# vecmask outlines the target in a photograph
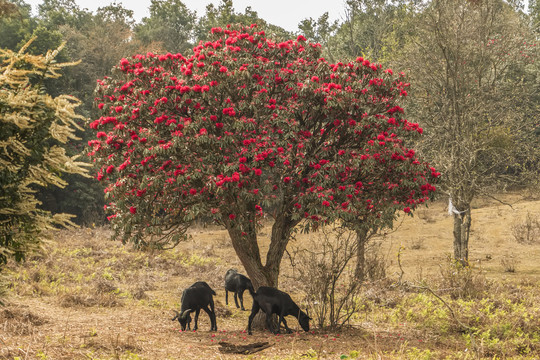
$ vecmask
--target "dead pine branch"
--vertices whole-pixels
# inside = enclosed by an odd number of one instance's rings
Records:
[[[430,293],[440,301],[449,311],[451,315],[451,316],[458,325],[462,331],[472,333],[476,330],[463,323],[457,318],[456,314],[450,305],[440,296],[433,291],[429,286],[425,285],[421,285],[419,286],[412,286],[410,287],[422,290],[427,291]]]

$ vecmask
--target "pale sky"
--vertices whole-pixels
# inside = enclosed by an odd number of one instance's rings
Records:
[[[306,18],[312,18],[316,20],[325,12],[329,13],[329,21],[340,20],[344,17],[344,8],[345,0],[250,0],[233,0],[235,12],[244,13],[246,6],[251,6],[252,10],[257,12],[259,17],[272,24],[280,26],[289,31],[297,32],[300,21]],[[149,16],[148,8],[151,2],[150,0],[118,0],[124,7],[134,11],[134,17],[136,21],[140,21],[144,17]],[[191,10],[197,11],[197,16],[200,17],[204,15],[207,4],[212,3],[217,6],[220,2],[219,0],[183,0],[182,2]],[[93,12],[99,7],[105,6],[113,2],[112,0],[74,0],[81,8],[85,8]],[[34,13],[37,13],[37,5],[43,2],[41,0],[23,0],[32,6]]]

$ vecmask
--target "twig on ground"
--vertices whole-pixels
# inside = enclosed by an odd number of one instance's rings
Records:
[[[424,290],[426,290],[429,292],[444,304],[448,309],[449,310],[452,317],[458,325],[462,327],[462,329],[466,330],[470,332],[474,332],[476,330],[462,323],[457,317],[455,313],[451,307],[442,297],[437,294],[429,287],[425,285],[421,285],[423,286],[411,286],[412,288],[416,288]]]
[[[249,344],[234,344],[223,341],[219,342],[220,347],[219,350],[223,353],[242,354],[246,355],[258,352],[270,347],[274,345],[267,342],[260,342]]]

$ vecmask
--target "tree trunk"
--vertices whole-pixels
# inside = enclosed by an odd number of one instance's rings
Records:
[[[249,233],[242,235],[242,232],[236,229],[228,227],[228,230],[234,249],[254,287],[255,291],[261,286],[268,286],[277,287],[277,276],[270,273],[266,270],[261,261],[260,252],[257,240],[257,236],[255,232]],[[252,322],[252,328],[256,330],[264,330],[266,327],[266,317],[260,310],[259,312]]]
[[[261,286],[278,287],[278,280],[281,261],[290,238],[291,229],[299,222],[293,220],[282,211],[276,218],[272,228],[271,240],[266,259],[266,265],[262,264],[259,246],[258,245],[256,229],[253,227],[252,231],[246,231],[242,236],[242,231],[236,227],[232,227],[228,221],[224,221],[228,231],[235,251],[253,284],[255,291]],[[254,320],[253,325],[254,329],[263,329],[266,327],[265,318],[260,311]]]
[[[268,276],[270,284],[266,286],[271,286],[278,287],[278,280],[281,262],[290,238],[291,231],[299,222],[293,220],[282,211],[276,218],[272,228],[271,240],[265,263],[264,269]]]
[[[454,240],[454,259],[463,263],[464,264],[468,264],[468,246],[470,233],[470,229],[472,221],[470,209],[470,205],[467,205],[464,210],[458,210],[461,212],[458,214],[454,214],[454,228],[453,232]]]
[[[470,229],[472,220],[470,208],[469,206],[466,211],[462,216],[463,222],[462,220],[461,237],[462,258],[468,265],[469,257],[469,251],[468,247],[469,243]]]
[[[365,248],[367,241],[367,231],[363,229],[361,230],[356,230],[356,240],[357,244],[356,258],[355,279],[360,282],[362,282],[366,279],[365,258]]]
[[[455,214],[453,215],[454,219],[454,223],[453,234],[454,239],[453,243],[454,251],[454,259],[457,260],[461,259],[462,254],[461,251],[461,244],[462,246],[461,238],[461,234],[462,218],[460,214]]]
[[[259,248],[257,240],[257,236],[255,232],[246,232],[244,236],[239,228],[227,226],[227,229],[232,242],[233,247],[237,255],[249,276],[256,290],[258,286],[270,284],[271,282],[264,270],[261,260]]]

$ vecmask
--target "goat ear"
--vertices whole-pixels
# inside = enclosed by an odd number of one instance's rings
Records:
[[[177,319],[180,315],[181,314],[177,311],[175,310],[171,310],[175,313],[175,315],[172,319],[173,321]]]

